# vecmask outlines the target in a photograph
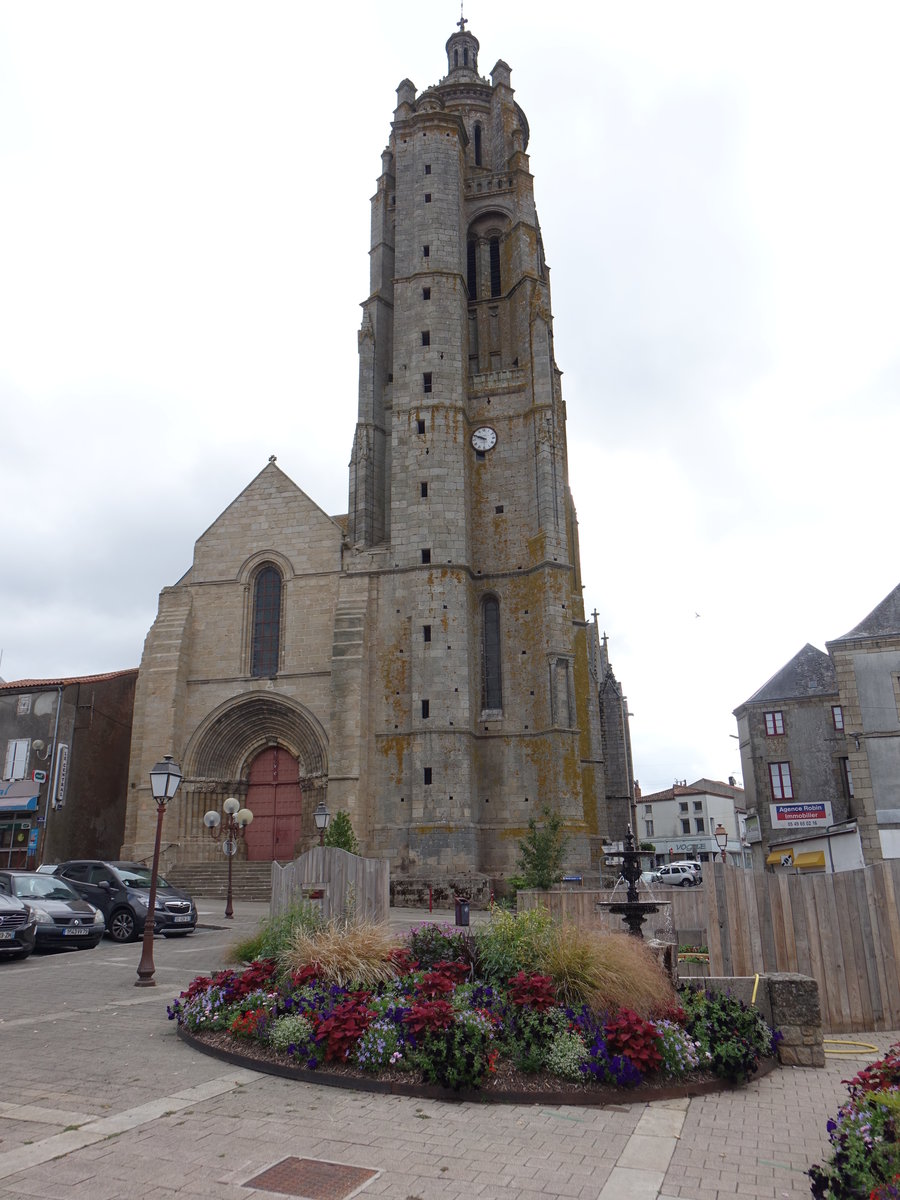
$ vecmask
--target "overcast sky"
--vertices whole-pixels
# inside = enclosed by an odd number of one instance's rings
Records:
[[[732,710],[801,648],[846,633],[900,581],[897,526],[900,432],[900,174],[898,148],[900,7],[883,3],[601,1],[471,0],[466,6],[484,75],[503,57],[531,129],[529,152],[553,293],[555,344],[567,404],[571,484],[579,517],[586,605],[609,635],[614,667],[629,696],[636,774],[646,794],[680,779],[741,775]],[[304,4],[262,0],[158,0],[154,3],[34,0],[0,5],[0,395],[4,499],[0,513],[0,673],[6,680],[91,673],[138,665],[160,592],[190,567],[194,541],[275,453],[280,467],[330,514],[347,511],[347,470],[357,409],[357,331],[368,288],[369,208],[400,80],[425,88],[446,73],[444,44],[460,14],[452,0]]]

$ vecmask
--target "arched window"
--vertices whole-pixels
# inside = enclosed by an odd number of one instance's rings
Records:
[[[490,274],[491,296],[496,297],[501,296],[501,275],[500,252],[500,239],[497,237],[492,237],[489,242],[490,256]]]
[[[482,127],[480,123],[474,124],[474,144],[475,166],[482,166]]]
[[[467,244],[467,284],[468,296],[471,301],[477,299],[477,244],[474,239],[470,239]]]
[[[495,596],[486,596],[482,603],[482,647],[483,685],[482,706],[484,710],[500,710],[502,706],[500,626],[499,602]]]
[[[251,675],[255,677],[269,677],[277,674],[279,661],[282,577],[277,568],[267,564],[257,573],[254,590],[253,625],[251,663]]]

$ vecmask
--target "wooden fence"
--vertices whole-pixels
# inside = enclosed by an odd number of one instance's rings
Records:
[[[710,911],[707,927],[711,975],[749,975],[765,971],[798,972],[818,980],[824,1030],[835,1034],[869,1030],[900,1029],[900,860],[887,860],[856,871],[808,875],[750,872],[717,866],[703,886]]]
[[[315,847],[282,868],[277,862],[272,865],[272,891],[271,914],[276,917],[301,898],[320,904],[325,919],[348,916],[351,910],[355,918],[387,923],[389,916],[389,862],[379,859],[366,859],[333,847]]]
[[[655,889],[655,898],[672,902],[671,924],[679,942],[701,930],[710,954],[710,976],[745,976],[769,972],[792,972],[814,977],[819,985],[823,1029],[832,1034],[900,1029],[900,860],[887,860],[853,872],[805,875],[782,872],[756,872],[713,864],[704,865],[704,884],[694,889]],[[611,893],[560,889],[547,893],[519,892],[520,909],[545,904],[560,917],[608,928],[621,927],[595,904],[611,898]],[[651,915],[644,929],[657,929],[657,918]]]

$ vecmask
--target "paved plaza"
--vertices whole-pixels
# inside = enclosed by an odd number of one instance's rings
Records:
[[[180,1044],[164,1009],[194,976],[220,967],[228,942],[255,927],[265,907],[242,904],[233,923],[222,919],[222,901],[200,900],[201,927],[190,939],[155,940],[156,989],[133,987],[141,946],[104,943],[95,951],[34,955],[22,963],[0,963],[0,1041],[3,1085],[0,1097],[0,1200],[40,1197],[56,1200],[162,1200],[217,1197],[226,1200],[299,1195],[315,1200],[385,1197],[389,1200],[536,1200],[540,1197],[586,1200],[722,1200],[733,1197],[796,1200],[810,1197],[804,1169],[826,1153],[825,1122],[847,1095],[840,1082],[873,1056],[832,1058],[824,1070],[779,1069],[743,1090],[681,1101],[586,1107],[479,1105],[381,1096],[304,1084],[229,1066]],[[429,916],[403,909],[392,914],[398,927]],[[857,1035],[883,1050],[898,1034]],[[259,1177],[286,1159],[291,1160],[261,1187]]]

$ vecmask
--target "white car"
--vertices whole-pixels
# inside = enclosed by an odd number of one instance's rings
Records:
[[[694,886],[702,882],[702,876],[699,864],[694,862],[681,861],[662,866],[659,870],[659,882],[675,886]]]

